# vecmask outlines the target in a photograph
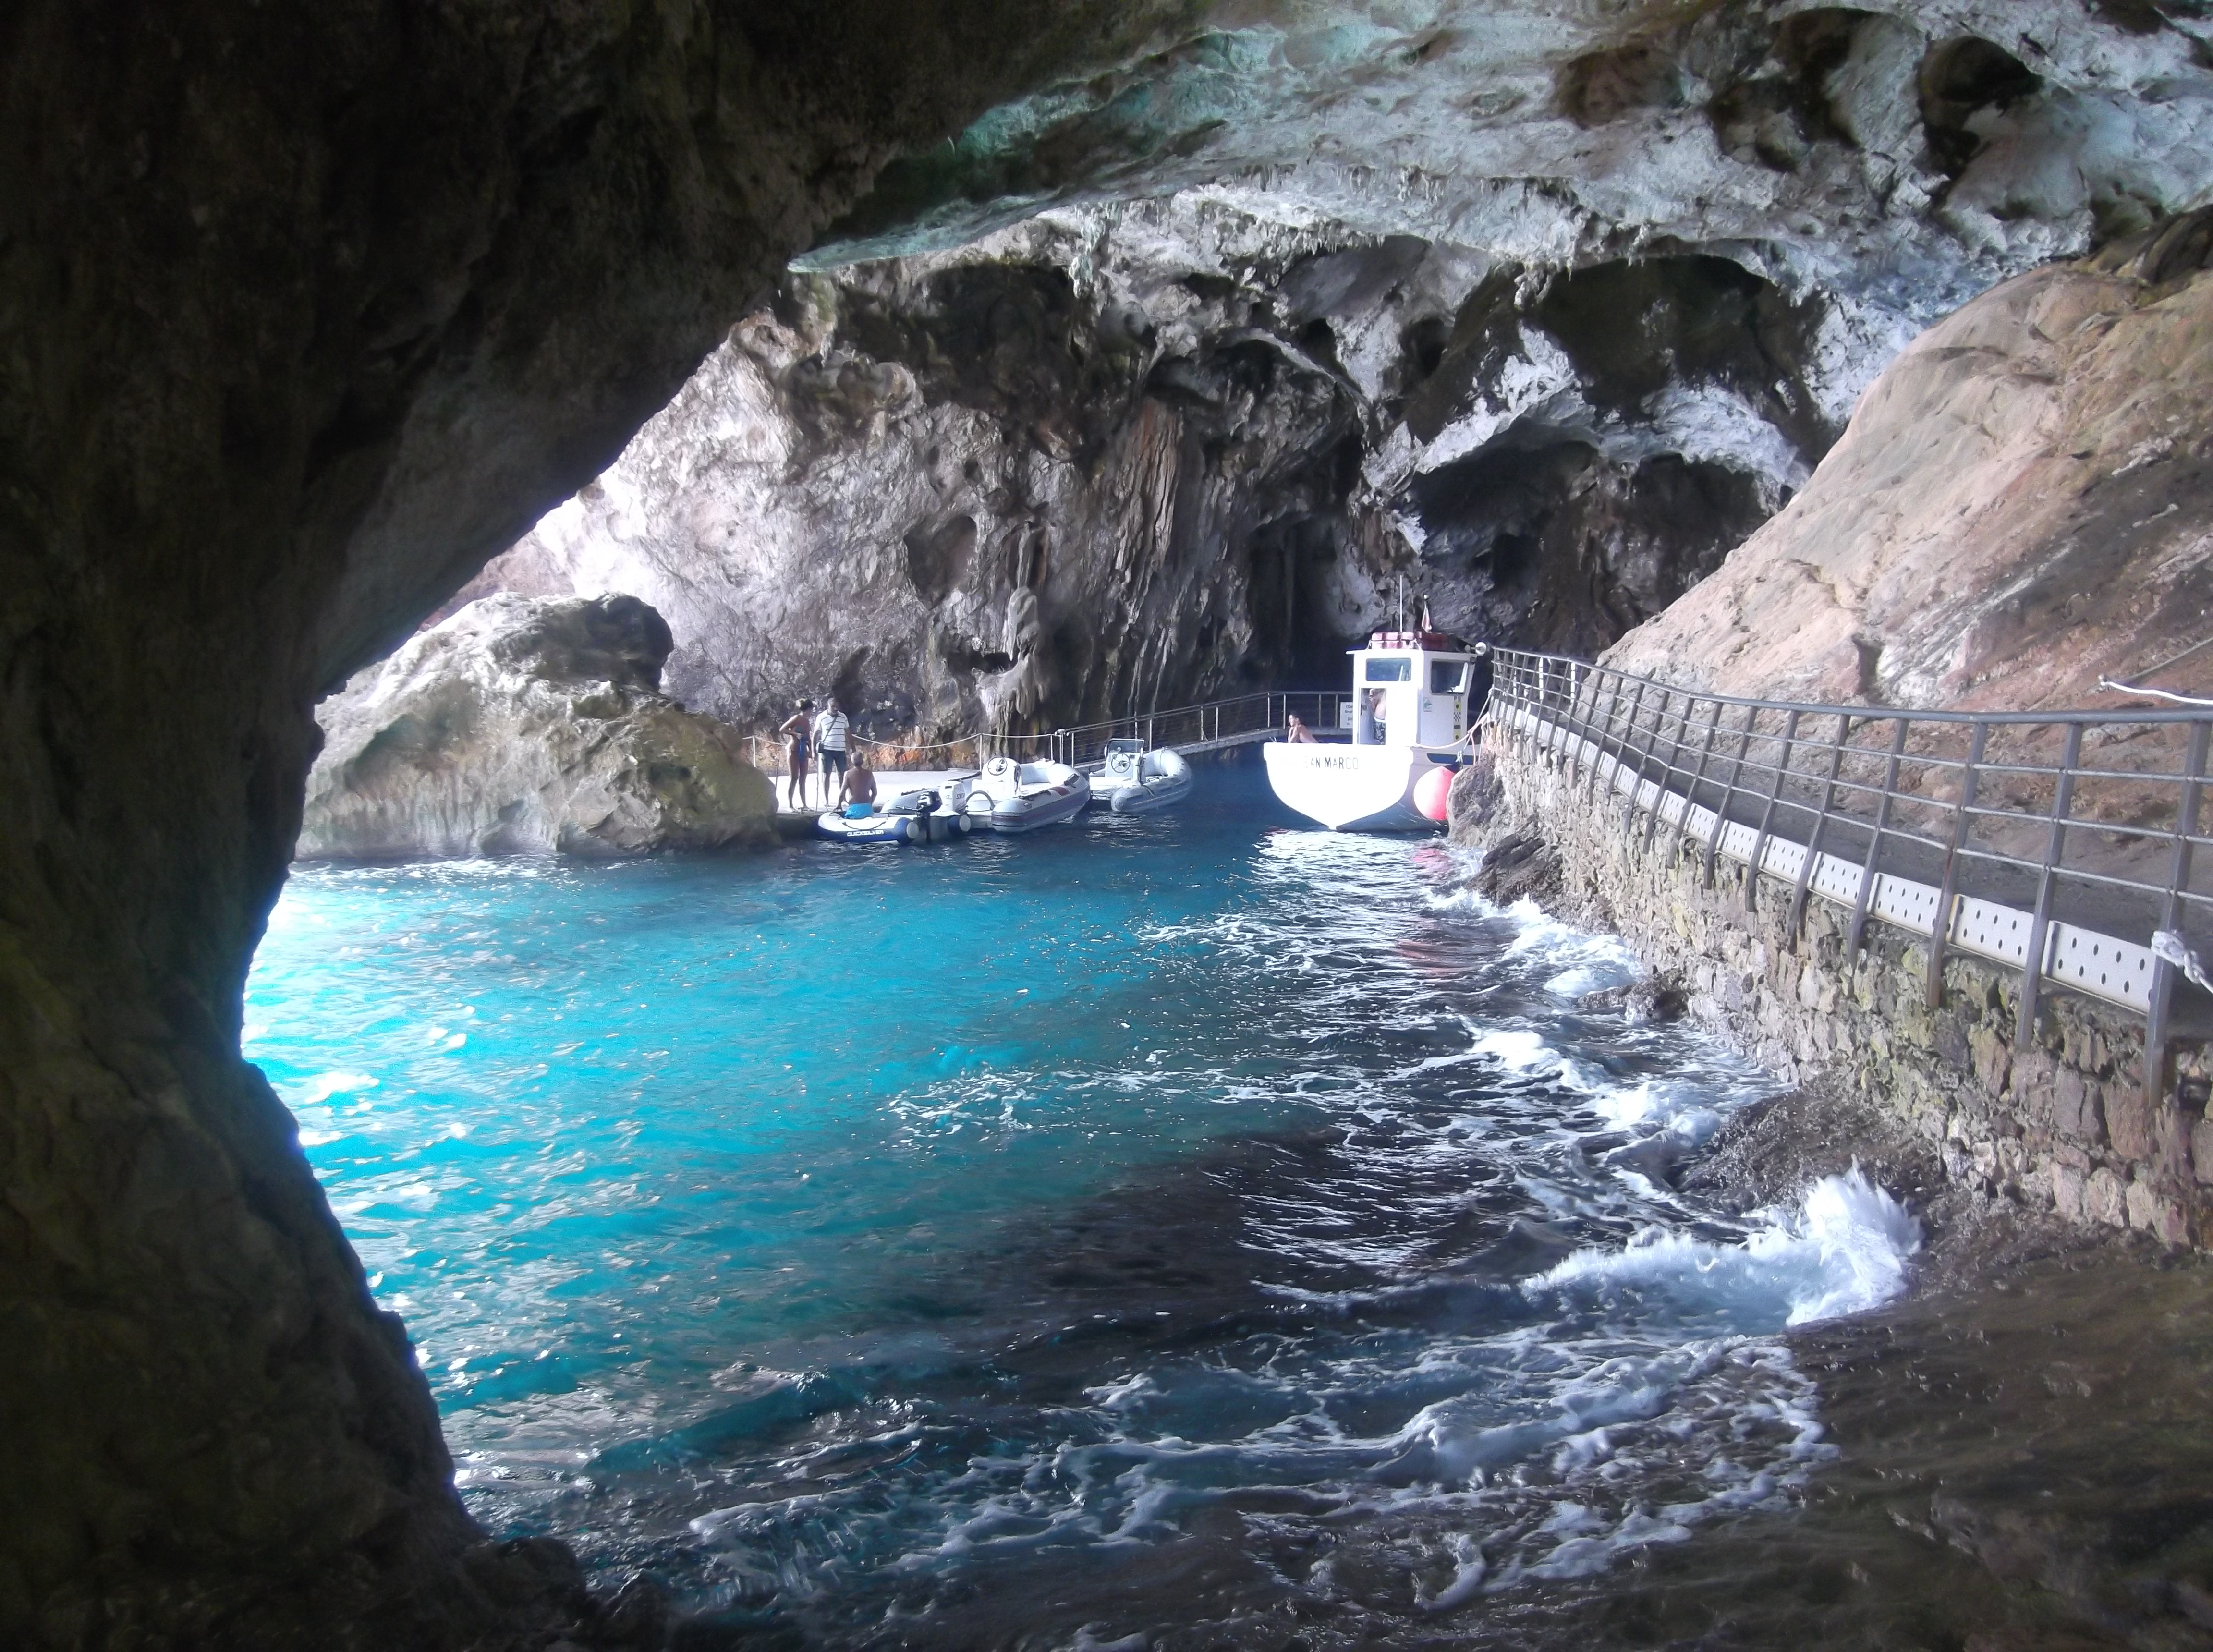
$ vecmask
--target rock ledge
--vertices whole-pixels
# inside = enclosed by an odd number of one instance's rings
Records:
[[[543,600],[503,594],[476,601],[410,642],[382,666],[360,674],[319,708],[326,745],[312,773],[297,853],[301,859],[337,860],[559,853],[594,858],[759,844],[771,840],[774,800],[769,781],[741,757],[738,736],[717,722],[687,710],[660,692],[661,672],[673,645],[661,616],[633,596]]]

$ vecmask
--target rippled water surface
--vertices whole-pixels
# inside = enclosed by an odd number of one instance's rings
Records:
[[[1188,811],[929,849],[796,846],[766,856],[600,866],[488,863],[297,873],[274,916],[248,991],[248,1051],[295,1108],[310,1156],[385,1302],[413,1329],[475,1512],[494,1529],[558,1533],[610,1579],[644,1568],[691,1606],[819,1646],[1413,1644],[1686,1542],[1721,1518],[1788,1510],[1829,1454],[1818,1394],[1777,1333],[1895,1295],[1913,1228],[1878,1192],[1832,1180],[1795,1211],[1741,1221],[1670,1192],[1666,1171],[1764,1082],[1690,1029],[1635,1027],[1586,997],[1633,974],[1621,948],[1452,891],[1468,868],[1437,843],[1299,831],[1248,772],[1212,774]]]

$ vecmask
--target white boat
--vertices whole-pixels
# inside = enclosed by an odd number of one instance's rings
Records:
[[[1020,763],[1007,755],[990,759],[966,798],[965,809],[972,822],[1009,834],[1028,832],[1072,820],[1090,801],[1090,785],[1088,777],[1076,769],[1057,762]]]
[[[1464,750],[1476,657],[1436,632],[1376,632],[1367,649],[1353,651],[1353,714],[1350,742],[1271,742],[1262,748],[1271,786],[1283,804],[1333,830],[1435,832],[1442,824],[1424,814],[1416,803],[1416,789],[1424,778]]]
[[[1180,753],[1169,747],[1149,751],[1142,740],[1121,739],[1108,741],[1101,775],[1093,784],[1093,801],[1106,802],[1116,814],[1151,813],[1180,802],[1193,789],[1194,778],[1189,765]]]
[[[972,777],[957,777],[941,790],[927,789],[902,793],[863,816],[831,812],[818,816],[818,834],[839,841],[865,844],[915,844],[947,842],[968,834],[978,822],[966,808]]]

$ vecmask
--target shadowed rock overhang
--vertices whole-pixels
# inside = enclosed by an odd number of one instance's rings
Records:
[[[2004,273],[2197,201],[2208,105],[2197,7],[1950,3],[1911,8],[1448,6],[1417,29],[1357,8],[836,0],[799,6],[576,4],[101,7],[32,0],[0,14],[0,1409],[10,1443],[0,1487],[0,1641],[33,1647],[523,1645],[599,1619],[551,1546],[487,1547],[456,1502],[434,1411],[398,1321],[378,1312],[269,1088],[237,1055],[242,980],[297,832],[318,694],[388,649],[543,512],[597,474],[806,247],[820,265],[949,247],[1053,204],[1091,210],[1175,191],[1270,224],[1320,222],[1564,270],[1661,253],[1727,257],[1784,295],[1818,283],[1844,327],[1917,326]],[[950,516],[912,552],[930,579],[967,554]],[[1416,461],[1462,429],[1472,450],[1495,408],[1453,403]],[[1316,315],[1360,270],[1309,268]],[[1436,357],[1490,348],[1476,318]],[[1484,477],[1424,485],[1461,498]]]

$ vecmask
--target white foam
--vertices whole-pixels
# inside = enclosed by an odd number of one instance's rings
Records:
[[[336,1095],[354,1094],[379,1087],[380,1082],[375,1076],[332,1070],[315,1076],[307,1080],[295,1104],[298,1106],[315,1106]]]
[[[1444,1612],[1466,1603],[1480,1591],[1489,1570],[1484,1555],[1472,1537],[1461,1533],[1455,1539],[1455,1572],[1450,1582],[1433,1595],[1417,1591],[1417,1604],[1429,1612]]]
[[[1657,1228],[1643,1229],[1621,1250],[1582,1249],[1522,1287],[1532,1296],[1552,1291],[1572,1293],[1631,1283],[1685,1297],[1728,1301],[1757,1324],[1763,1304],[1781,1311],[1780,1325],[1795,1326],[1870,1309],[1897,1295],[1905,1288],[1906,1259],[1920,1248],[1920,1225],[1894,1198],[1872,1185],[1856,1167],[1844,1175],[1824,1178],[1809,1189],[1796,1212],[1763,1212],[1766,1224],[1737,1246],[1720,1245]]]
[[[1649,1124],[1664,1113],[1667,1104],[1648,1081],[1600,1094],[1594,1100],[1593,1108],[1614,1128],[1626,1130]]]
[[[1489,1056],[1515,1071],[1529,1071],[1542,1066],[1560,1064],[1562,1058],[1538,1033],[1521,1029],[1494,1027],[1479,1033],[1471,1047],[1473,1053]]]
[[[1554,997],[1570,1001],[1587,996],[1613,984],[1600,970],[1590,965],[1578,964],[1552,977],[1544,983],[1545,991]]]

